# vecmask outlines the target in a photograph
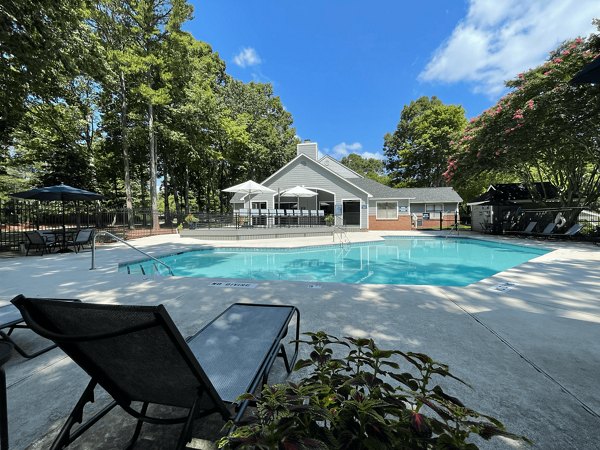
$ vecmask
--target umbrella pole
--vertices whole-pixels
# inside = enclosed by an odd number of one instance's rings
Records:
[[[66,241],[66,236],[65,217],[65,200],[61,201],[62,207],[62,219],[63,237],[63,241],[62,243],[63,249],[67,247],[65,247]]]

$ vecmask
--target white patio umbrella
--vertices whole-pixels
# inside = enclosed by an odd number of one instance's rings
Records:
[[[286,190],[281,193],[285,196],[293,196],[297,197],[298,205],[298,210],[300,209],[299,198],[301,197],[305,198],[317,196],[317,192],[309,190],[301,186],[297,186]],[[318,210],[318,206],[316,209]]]
[[[248,198],[248,215],[250,219],[251,205],[251,197],[253,194],[266,193],[274,193],[275,191],[265,186],[255,182],[251,180],[245,182],[222,190],[224,192],[245,193]]]

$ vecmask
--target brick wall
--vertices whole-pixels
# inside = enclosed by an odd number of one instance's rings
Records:
[[[399,215],[397,220],[378,220],[375,215],[369,215],[369,230],[386,230],[407,231],[411,230],[411,216],[407,215]]]

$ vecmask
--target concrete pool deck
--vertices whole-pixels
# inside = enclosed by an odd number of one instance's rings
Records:
[[[470,384],[473,389],[444,380],[445,389],[478,411],[499,418],[511,432],[528,436],[538,449],[597,448],[597,430],[600,425],[600,248],[591,244],[484,237],[488,239],[556,249],[526,263],[466,287],[405,286],[321,283],[319,289],[309,288],[310,283],[287,281],[255,281],[255,289],[239,289],[208,286],[213,279],[129,276],[116,271],[117,263],[139,259],[139,253],[120,244],[102,245],[97,250],[95,271],[90,271],[90,252],[7,258],[0,258],[0,305],[21,293],[31,297],[79,298],[83,301],[131,304],[164,304],[184,336],[190,335],[234,301],[295,304],[302,312],[302,331],[324,330],[332,335],[372,336],[381,347],[423,352],[449,365],[453,373]],[[30,361],[14,353],[6,368],[10,448],[46,448],[88,381],[88,377],[57,348]],[[331,243],[331,237],[323,237],[246,241],[201,241],[170,234],[135,240],[131,243],[155,256],[195,248],[215,246],[236,247],[290,247]],[[125,443],[133,431],[133,422],[113,410],[71,448],[106,448]],[[177,427],[144,426],[140,448],[169,448]],[[13,336],[31,350],[47,344],[28,330],[16,330]],[[376,240],[381,236],[412,234],[399,232],[348,233],[353,242]],[[497,438],[489,442],[476,442],[483,448],[516,448],[518,444]],[[222,424],[216,420],[211,426],[201,428],[197,437],[211,439]],[[502,292],[492,289],[504,281],[514,283],[512,289]],[[99,392],[98,405],[107,402],[106,396]],[[195,448],[202,448],[202,441],[194,441]]]

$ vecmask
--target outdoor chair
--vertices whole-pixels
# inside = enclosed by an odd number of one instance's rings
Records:
[[[25,231],[24,234],[27,240],[25,244],[26,248],[26,257],[31,249],[37,250],[41,250],[41,256],[43,256],[44,252],[50,253],[52,249],[56,248],[57,243],[54,241],[50,242],[44,235],[37,231]]]
[[[64,302],[48,300],[29,299],[21,295],[13,299],[29,326],[41,335],[51,339],[91,377],[90,381],[51,448],[61,449],[70,444],[116,405],[138,420],[128,448],[133,446],[139,435],[144,422],[156,424],[184,424],[176,448],[182,450],[191,439],[193,420],[218,412],[224,420],[239,421],[248,405],[248,400],[238,401],[240,394],[254,391],[267,381],[267,377],[276,357],[282,357],[288,374],[293,366],[298,352],[299,324],[299,312],[294,306],[244,304],[233,304],[196,334],[185,340],[176,327],[164,306],[137,306]],[[98,384],[115,399],[84,424],[82,418],[84,406],[94,400],[93,390]],[[187,414],[176,418],[149,416],[147,410],[150,403],[188,409]],[[296,338],[294,355],[289,361],[282,342],[296,313]],[[133,402],[140,402],[139,409],[134,409]],[[83,424],[72,430],[76,422]]]
[[[25,358],[30,359],[38,356],[56,347],[56,344],[51,345],[33,353],[27,353],[11,336],[15,328],[25,329],[29,329],[29,327],[25,322],[19,310],[11,304],[0,307],[0,339],[10,342],[16,351]],[[72,299],[67,301],[73,301],[78,302],[79,300]],[[3,331],[7,329],[9,331]]]
[[[578,234],[583,228],[584,227],[581,223],[577,223],[573,225],[568,229],[568,230],[563,233],[558,233],[552,234],[547,237],[551,238],[571,238]]]
[[[82,229],[77,232],[75,239],[66,242],[66,247],[72,246],[77,254],[85,245],[89,245],[91,249],[94,236],[94,230],[89,228],[87,229]]]
[[[527,235],[531,235],[535,233],[533,231],[537,225],[537,221],[531,221],[527,226],[525,229],[517,231],[506,231],[503,233],[508,234]]]
[[[548,224],[547,224],[543,231],[540,233],[531,233],[531,236],[535,237],[539,237],[546,238],[546,239],[552,234],[556,227],[556,223],[552,222]]]

